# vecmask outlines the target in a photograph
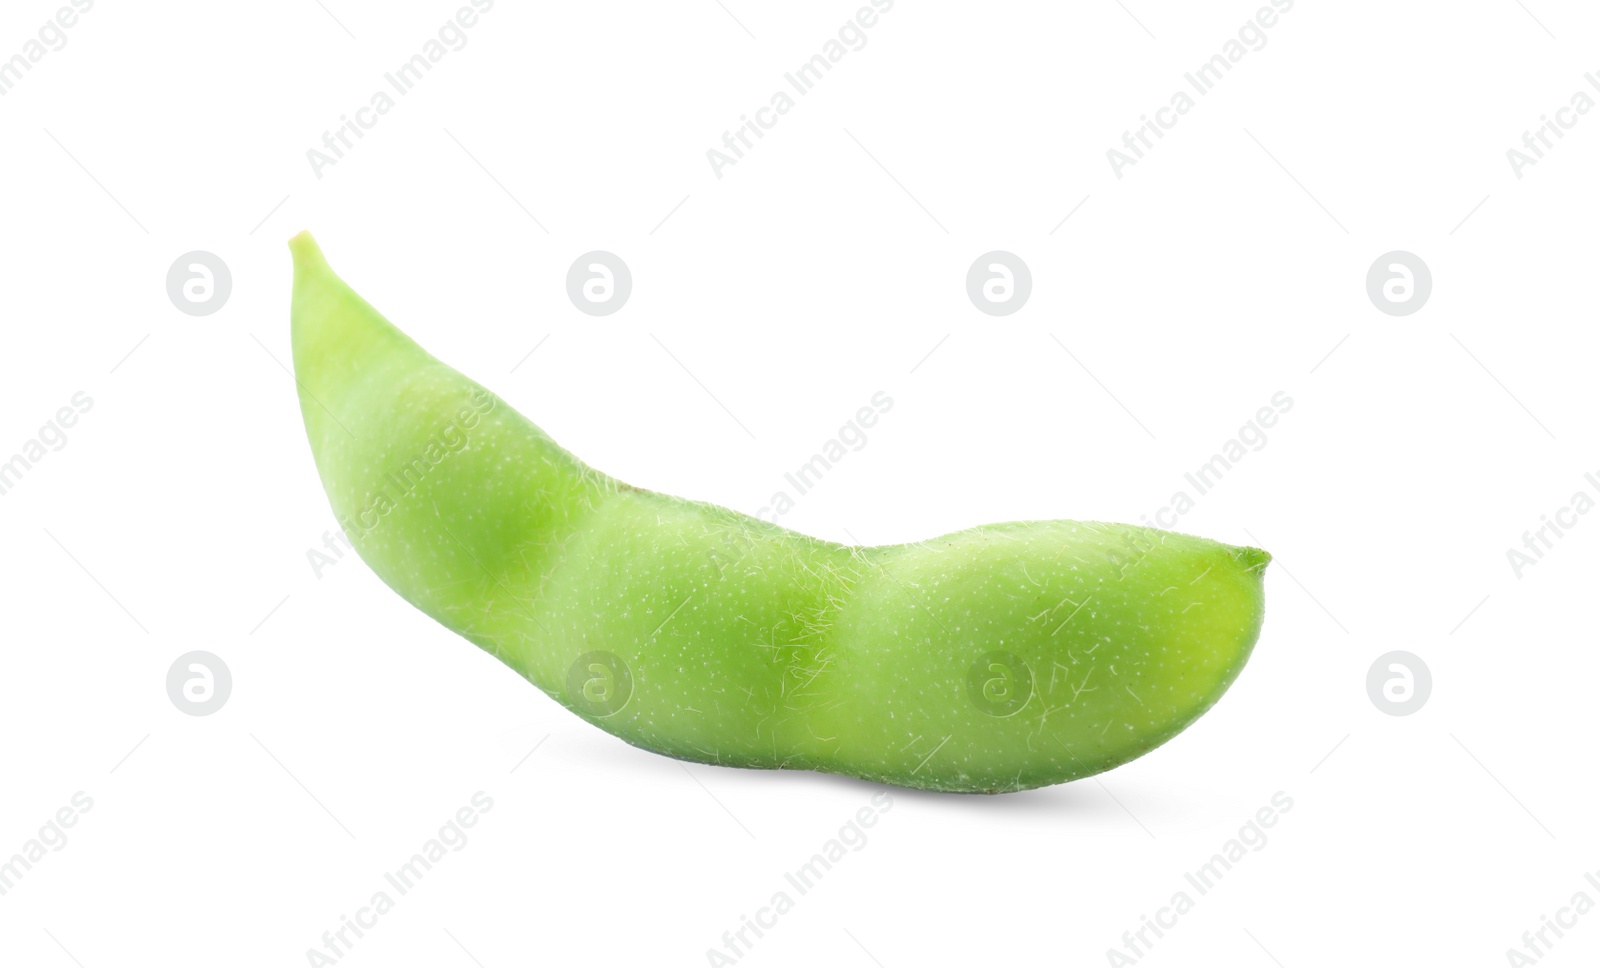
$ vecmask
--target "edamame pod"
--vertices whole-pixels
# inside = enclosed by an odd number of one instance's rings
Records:
[[[321,479],[347,538],[379,577],[420,610],[490,652],[577,715],[634,745],[681,759],[731,766],[819,770],[922,789],[996,794],[1086,777],[1128,761],[1171,739],[1213,705],[1240,672],[1260,632],[1266,552],[1148,528],[1065,521],[996,524],[903,546],[857,547],[816,539],[734,511],[632,487],[586,466],[491,392],[432,357],[359,297],[332,272],[314,241],[305,232],[294,239],[293,356],[304,421]]]

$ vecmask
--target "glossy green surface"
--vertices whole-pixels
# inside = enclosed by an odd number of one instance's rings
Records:
[[[361,556],[387,584],[428,615],[490,652],[581,717],[635,745],[682,759],[733,766],[822,770],[923,789],[993,793],[1057,783],[1110,769],[1166,742],[1212,706],[1243,667],[1262,625],[1265,552],[1146,528],[1064,521],[997,524],[902,546],[853,547],[816,539],[731,510],[639,489],[587,467],[492,393],[427,354],[336,278],[308,234],[290,242],[294,254],[293,351],[302,411],[319,472],[338,519]]]

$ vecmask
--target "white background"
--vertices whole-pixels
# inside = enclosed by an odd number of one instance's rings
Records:
[[[1598,110],[1517,179],[1505,154],[1600,71],[1600,11],[1572,0],[1300,3],[1121,180],[1105,154],[1252,18],[1256,3],[900,3],[743,159],[716,178],[705,154],[855,14],[854,0],[773,7],[737,0],[593,5],[501,1],[340,163],[315,176],[305,154],[453,16],[453,2],[164,3],[97,3],[0,102],[1,461],[22,448],[80,390],[94,406],[0,501],[0,859],[21,848],[79,790],[94,800],[68,837],[0,898],[0,960],[17,966],[300,965],[477,790],[493,811],[340,962],[351,965],[699,964],[882,788],[848,779],[685,766],[614,741],[405,604],[352,556],[315,576],[306,555],[335,526],[307,449],[288,363],[289,235],[310,227],[343,277],[434,353],[494,389],[589,463],[636,484],[756,512],[878,390],[894,408],[781,522],[829,538],[884,544],[1012,518],[1136,521],[1153,514],[1279,390],[1294,407],[1177,528],[1272,550],[1266,627],[1251,663],[1217,708],[1166,747],[1097,779],[992,799],[893,791],[890,812],[740,963],[754,965],[1100,964],[1279,790],[1294,800],[1268,838],[1143,956],[1145,965],[1498,965],[1600,869],[1593,809],[1595,515],[1517,577],[1505,555],[1600,472],[1593,441]],[[568,265],[593,248],[617,252],[634,272],[631,301],[604,319],[578,312],[563,288]],[[1033,271],[1032,299],[1014,316],[982,315],[963,291],[968,265],[994,248],[1017,253]],[[1367,695],[1368,666],[1394,649],[1416,653],[1433,672],[1433,696],[1414,716],[1386,716]],[[1435,289],[1414,316],[1381,314],[1364,289],[1374,259],[1401,248],[1428,262]],[[164,688],[174,658],[200,648],[227,661],[234,692],[214,716],[185,716]],[[167,299],[167,269],[192,249],[225,259],[234,287],[221,312],[192,318]],[[57,5],[15,0],[0,8],[0,58],[22,51]],[[1587,914],[1541,963],[1580,966],[1600,954],[1600,913]]]

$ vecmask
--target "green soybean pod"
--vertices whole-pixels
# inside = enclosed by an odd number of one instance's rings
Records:
[[[574,713],[631,744],[681,759],[729,766],[818,770],[929,790],[994,793],[1026,789],[1092,775],[1129,761],[1174,737],[1216,702],[1245,664],[1261,629],[1266,552],[1148,528],[1064,521],[995,524],[912,544],[860,548],[812,538],[745,514],[628,485],[586,466],[492,393],[426,353],[339,280],[308,233],[294,238],[293,356],[304,422],[324,488],[351,543],[379,577],[414,606],[497,657]]]

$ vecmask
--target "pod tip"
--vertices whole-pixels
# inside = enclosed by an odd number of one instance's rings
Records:
[[[1262,549],[1251,547],[1239,547],[1232,550],[1232,554],[1235,559],[1246,572],[1263,572],[1272,559],[1272,554]]]
[[[324,262],[321,251],[309,230],[303,230],[290,239],[288,244],[296,265],[316,264]]]

